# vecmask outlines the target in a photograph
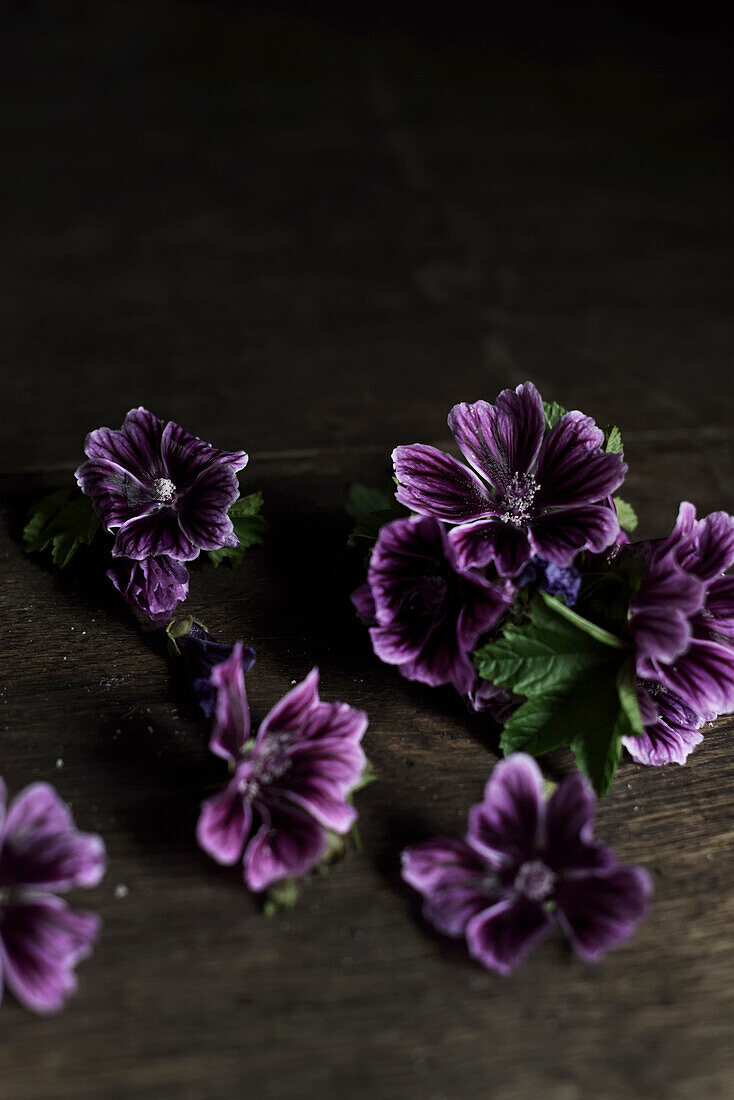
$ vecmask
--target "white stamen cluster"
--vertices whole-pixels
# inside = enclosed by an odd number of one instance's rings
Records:
[[[514,473],[502,500],[503,514],[499,517],[501,521],[517,528],[523,527],[532,517],[534,500],[541,487],[536,481],[533,474],[526,474]]]
[[[153,483],[153,488],[156,499],[163,504],[170,504],[175,498],[176,492],[176,488],[173,482],[168,478],[156,478]]]

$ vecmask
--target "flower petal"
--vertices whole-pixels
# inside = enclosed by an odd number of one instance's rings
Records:
[[[538,844],[542,834],[544,815],[543,784],[542,775],[536,762],[528,754],[516,753],[496,765],[485,788],[484,800],[469,811],[467,842],[494,867],[520,864],[537,856]]]
[[[656,678],[681,699],[696,713],[701,715],[705,721],[710,721],[720,714],[730,713],[734,708],[734,652],[731,646],[705,638],[694,638],[687,651],[676,659],[673,666],[658,665],[653,669]]]
[[[524,898],[520,897],[502,901],[471,919],[466,927],[466,938],[470,954],[485,967],[504,975],[510,973],[523,959],[531,947],[548,933],[551,926],[549,918],[541,906]]]
[[[701,579],[707,581],[725,572],[734,562],[734,517],[723,511],[714,512],[697,521],[695,505],[685,501],[680,504],[677,521],[673,531],[665,542],[665,546],[676,547],[681,565]]]
[[[376,612],[374,599],[369,583],[366,583],[359,587],[351,594],[350,598],[358,616],[364,625],[370,626],[374,625]]]
[[[269,793],[293,804],[304,810],[322,826],[341,835],[347,834],[357,820],[358,814],[354,807],[348,802],[338,786],[312,770],[302,768],[300,774],[288,773],[286,784],[272,784],[269,789]],[[356,784],[361,774],[361,769],[355,782]]]
[[[310,815],[295,807],[268,801],[267,806],[258,802],[257,807],[263,819],[263,825],[247,847],[244,858],[245,878],[248,887],[255,892],[263,891],[275,882],[291,876],[301,877],[321,860],[327,849],[327,839],[323,829]]]
[[[704,613],[710,629],[730,640],[734,640],[734,576],[729,576],[718,577],[712,581],[708,589]]]
[[[569,566],[580,552],[588,550],[594,553],[600,553],[616,542],[620,529],[616,511],[602,504],[588,504],[542,515],[533,521],[529,535],[530,542],[537,556],[562,567]]]
[[[60,891],[78,887],[95,887],[103,877],[106,865],[104,844],[99,836],[78,832],[71,813],[53,788],[45,783],[36,783],[27,787],[16,796],[7,813],[3,830],[0,854],[0,888],[24,887]]]
[[[457,564],[460,569],[483,568],[494,562],[500,575],[506,577],[516,577],[530,560],[531,550],[526,531],[494,519],[481,519],[470,523],[462,524],[453,528],[448,535],[449,541],[456,555]]]
[[[451,456],[431,446],[420,444],[396,447],[392,456],[397,480],[399,484],[396,496],[399,501],[414,512],[453,523],[458,523],[477,518],[492,510],[492,501],[487,489],[474,473]]]
[[[319,670],[315,666],[303,681],[298,684],[281,699],[271,710],[261,724],[258,733],[258,742],[267,733],[292,733],[298,731],[305,722],[311,712],[320,702],[318,691],[319,685]]]
[[[178,561],[194,560],[199,555],[200,549],[181,528],[177,514],[169,507],[157,507],[155,511],[127,521],[118,529],[112,553],[116,557],[126,557],[141,560],[147,558],[167,555]]]
[[[110,532],[132,519],[157,511],[158,507],[151,488],[144,485],[129,472],[108,461],[89,460],[81,465],[74,474],[80,489],[90,497],[95,511],[104,527]]]
[[[152,481],[165,473],[161,458],[161,442],[164,422],[141,406],[128,412],[120,430],[114,430],[103,427],[88,434],[85,443],[85,452],[90,459],[111,463],[130,474],[148,488]]]
[[[595,961],[608,949],[630,937],[645,914],[652,891],[652,883],[649,876],[642,868],[621,866],[610,870],[563,880],[557,888],[555,897],[559,921],[566,932],[575,950],[587,961]]]
[[[574,410],[563,415],[546,437],[541,447],[535,475],[539,490],[534,502],[537,508],[568,506],[599,501],[613,494],[623,482],[628,468],[619,454],[607,454],[602,450],[604,435],[592,419]]]
[[[30,1010],[39,1013],[51,1013],[61,1009],[66,998],[76,987],[74,968],[79,961],[90,954],[101,927],[101,920],[92,913],[70,909],[62,899],[48,896],[36,896],[10,902],[4,907],[0,948],[1,968],[8,986],[19,1001]]]
[[[250,735],[250,715],[246,693],[244,673],[244,648],[242,642],[237,642],[228,658],[211,669],[210,679],[216,694],[215,715],[209,747],[214,754],[228,760],[237,760]]]
[[[703,605],[705,598],[705,588],[702,582],[681,568],[672,550],[653,559],[648,572],[639,590],[630,603],[630,627],[634,637],[638,674],[644,677],[650,673],[657,662],[671,663],[688,648],[692,633],[691,618]]]
[[[590,784],[578,771],[563,779],[558,785],[546,804],[545,836],[546,840],[544,860],[552,870],[558,873],[572,870],[587,869],[599,869],[610,866],[614,861],[613,853],[593,839],[593,824],[596,805],[596,798]]]
[[[238,788],[239,779],[235,777],[222,791],[202,804],[197,827],[197,839],[200,847],[217,862],[224,865],[232,865],[237,862],[241,855],[252,826],[252,810],[250,804],[241,795]]]
[[[481,858],[464,841],[447,839],[430,841],[404,850],[402,854],[402,879],[424,896],[423,917],[434,927],[445,935],[456,937],[463,935],[469,920],[488,906],[488,893],[484,885],[487,878],[487,870]]]
[[[365,711],[359,710],[343,703],[319,703],[310,710],[291,743],[295,744],[306,741],[315,743],[328,741],[335,744],[360,743],[368,725],[368,717]]]
[[[188,432],[173,422],[168,422],[163,431],[161,445],[161,449],[167,477],[174,483],[179,491],[186,493],[203,472],[211,467],[223,467],[233,474],[245,467],[248,461],[248,456],[244,451],[230,452],[220,450]]]
[[[193,544],[204,550],[214,550],[226,546],[235,547],[240,545],[227,511],[238,498],[240,493],[236,475],[230,467],[213,464],[201,472],[194,483],[180,499],[179,521],[185,534]]]
[[[448,424],[466,460],[501,493],[505,491],[514,474],[528,472],[536,460],[543,437],[545,421],[543,405],[539,392],[531,382],[517,386],[516,390],[506,389],[500,393],[494,406],[485,401],[456,404],[449,415]]]

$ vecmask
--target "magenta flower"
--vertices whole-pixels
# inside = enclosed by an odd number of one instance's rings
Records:
[[[138,560],[127,558],[116,558],[107,574],[108,577],[130,606],[146,615],[154,627],[163,626],[170,620],[177,605],[187,598],[189,586],[189,573],[182,563],[166,556]]]
[[[470,810],[466,840],[436,840],[410,848],[403,853],[403,879],[424,896],[423,914],[428,922],[445,935],[466,939],[470,954],[487,968],[505,975],[517,967],[533,944],[544,937],[557,921],[580,956],[594,962],[610,948],[630,937],[645,913],[653,884],[642,868],[618,865],[611,850],[592,840],[593,821],[596,799],[585,779],[577,772],[562,781],[546,803],[543,796],[543,778],[537,763],[526,754],[516,754],[497,764],[486,786],[484,800]]]
[[[116,532],[113,555],[137,559],[165,556],[181,561],[196,559],[200,551],[239,546],[227,511],[239,496],[237,472],[244,468],[249,458],[244,451],[224,452],[188,433],[173,422],[164,423],[142,407],[129,411],[120,430],[98,429],[87,436],[84,449],[89,459],[76,470],[78,485],[91,499],[99,519],[108,531]]]
[[[105,852],[101,837],[77,832],[71,814],[52,787],[40,782],[21,791],[6,811],[6,787],[0,779],[0,997],[5,984],[25,1007],[42,1014],[57,1011],[76,986],[75,965],[90,954],[100,928],[99,917],[86,911],[74,910],[51,892],[62,892],[75,887],[94,887],[101,881],[105,868]]]
[[[625,746],[636,761],[649,764],[682,763],[702,739],[700,727],[720,714],[734,711],[734,578],[724,574],[734,563],[734,518],[721,511],[698,520],[693,504],[682,502],[673,532],[665,539],[644,544],[648,571],[630,606],[630,629],[634,640],[638,690],[645,736],[624,738]]]
[[[620,455],[603,452],[604,435],[593,420],[576,411],[565,413],[545,437],[545,416],[541,397],[534,385],[529,382],[501,392],[494,406],[485,401],[456,404],[448,418],[449,427],[469,466],[433,447],[421,444],[397,447],[393,454],[399,501],[414,512],[454,525],[449,535],[460,568],[484,567],[493,561],[502,576],[517,576],[533,555],[566,568],[583,549],[599,553],[615,542],[620,530],[616,512],[607,499],[622,484],[627,468]]]
[[[327,830],[344,836],[351,829],[358,815],[347,798],[362,776],[366,758],[359,744],[367,727],[367,714],[340,703],[322,703],[318,694],[319,670],[315,669],[268,713],[252,742],[242,666],[242,647],[238,642],[228,660],[214,668],[211,676],[217,690],[215,720],[210,743],[211,751],[229,761],[233,776],[223,791],[203,804],[197,831],[199,845],[219,863],[233,865],[242,858],[246,885],[257,893],[285,878],[302,876],[322,859],[328,848]]]
[[[370,634],[375,654],[384,662],[396,665],[406,678],[435,686],[451,684],[463,695],[469,694],[475,682],[475,671],[471,656],[479,638],[496,624],[512,602],[512,585],[508,582],[493,584],[477,572],[461,570],[443,525],[429,516],[394,520],[382,527],[370,559],[367,584],[353,593],[352,600],[362,618],[371,623]]]

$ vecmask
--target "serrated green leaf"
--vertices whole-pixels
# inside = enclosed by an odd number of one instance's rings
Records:
[[[391,509],[391,497],[379,490],[371,488],[359,483],[354,483],[347,489],[347,500],[344,507],[348,515],[359,522],[373,513]]]
[[[543,403],[545,415],[546,430],[548,431],[554,427],[555,425],[567,411],[565,408],[556,402],[549,403],[544,401]]]
[[[46,497],[37,505],[23,531],[24,550],[29,553],[51,549],[53,563],[62,569],[66,567],[80,547],[91,543],[99,527],[99,523],[89,498],[77,491],[64,489],[53,493]]]
[[[616,495],[613,499],[620,525],[623,529],[629,533],[633,533],[637,528],[638,524],[638,518],[634,508],[627,502]]]
[[[619,427],[610,424],[605,430],[604,449],[606,453],[620,453],[623,449],[622,437]]]
[[[258,491],[247,496],[239,498],[231,507],[228,514],[232,521],[235,534],[239,540],[239,546],[233,548],[225,547],[208,552],[209,559],[216,567],[225,562],[234,567],[241,565],[244,559],[246,550],[250,547],[264,543],[269,527],[267,521],[259,512],[263,502],[262,493]]]
[[[557,614],[565,618],[575,626],[601,644],[614,648],[628,648],[628,643],[617,636],[580,615],[562,601],[547,593],[539,592],[540,596],[548,607]]]

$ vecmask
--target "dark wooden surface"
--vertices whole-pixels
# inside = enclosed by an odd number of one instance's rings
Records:
[[[375,661],[346,598],[359,573],[344,547],[343,487],[351,480],[382,483],[395,442],[445,441],[447,409],[532,376],[548,397],[622,425],[630,469],[626,495],[642,514],[644,535],[667,531],[680,499],[732,510],[733,176],[725,43],[712,24],[698,30],[636,18],[615,5],[591,5],[583,13],[526,4],[527,25],[421,29],[262,13],[217,3],[9,3],[2,12],[0,144],[2,448],[0,770],[12,791],[43,777],[71,802],[80,825],[105,835],[110,871],[98,890],[77,899],[102,913],[105,933],[64,1015],[36,1020],[7,999],[0,1010],[0,1097],[7,1098],[422,1098],[433,1100],[734,1097],[732,721],[718,721],[686,768],[642,769],[627,761],[599,811],[599,835],[655,876],[656,904],[636,940],[592,968],[549,940],[508,980],[486,973],[421,926],[397,873],[400,848],[427,835],[458,833],[495,760],[493,734],[449,695],[409,684]],[[221,772],[205,750],[205,729],[182,698],[161,654],[102,582],[73,567],[63,578],[19,549],[24,511],[39,493],[69,482],[86,431],[141,403],[216,442],[252,453],[242,486],[264,489],[273,538],[238,571],[203,569],[194,575],[190,605],[223,639],[242,637],[259,651],[248,689],[257,716],[317,662],[325,694],[368,709],[367,747],[381,779],[359,797],[365,851],[308,886],[300,906],[286,917],[265,920],[238,880],[199,853],[193,835],[199,801]]]

